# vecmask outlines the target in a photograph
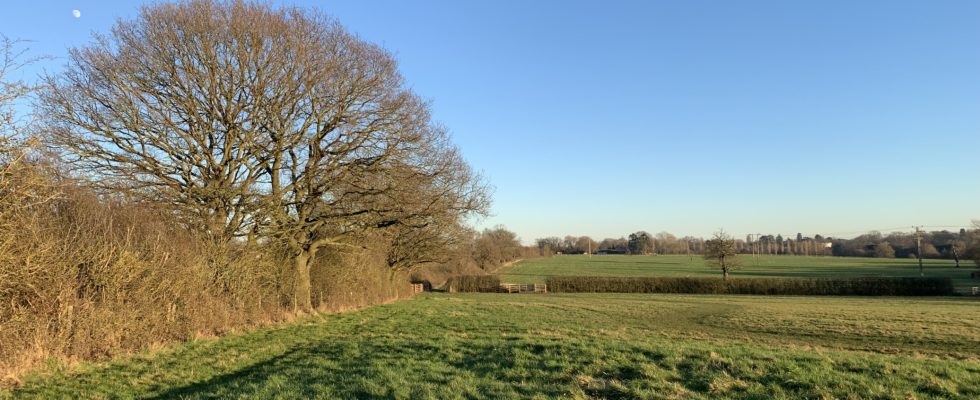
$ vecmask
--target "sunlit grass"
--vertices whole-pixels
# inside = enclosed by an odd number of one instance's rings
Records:
[[[564,255],[547,258],[529,259],[499,271],[502,281],[506,283],[544,283],[547,276],[720,276],[721,272],[707,267],[704,260],[698,256],[670,255],[666,256],[588,255]],[[733,272],[733,277],[819,277],[832,278],[877,276],[894,277],[916,277],[920,275],[917,260],[844,257],[762,256],[741,255],[740,260],[743,267]],[[952,260],[924,260],[924,272],[926,277],[948,277],[953,279],[954,284],[959,292],[968,293],[969,287],[980,286],[980,280],[970,279],[970,272],[977,268],[972,261],[963,261],[958,269]]]
[[[976,398],[980,393],[980,303],[969,299],[858,298],[608,294],[530,295],[480,294],[448,295],[435,294],[347,314],[312,317],[296,323],[218,339],[185,344],[150,354],[68,370],[40,372],[12,394],[25,397],[304,398],[897,398]]]

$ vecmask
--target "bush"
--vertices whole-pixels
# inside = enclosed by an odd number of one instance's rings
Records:
[[[166,206],[134,203],[120,197],[105,196],[67,180],[59,180],[59,171],[27,162],[5,163],[0,153],[0,387],[17,382],[17,376],[49,359],[93,360],[142,350],[152,345],[220,334],[233,330],[284,320],[291,317],[294,271],[285,251],[272,242],[254,246],[239,242],[215,243],[181,223]],[[322,251],[314,262],[313,279],[314,301],[320,310],[342,310],[380,303],[412,295],[406,274],[392,272],[386,264],[382,246],[373,244],[359,251]]]
[[[571,293],[584,292],[709,294],[795,295],[880,296],[946,296],[956,294],[952,282],[949,278],[898,278],[876,277],[837,279],[813,278],[740,278],[727,280],[708,278],[647,277],[641,278],[617,277],[548,277],[547,282],[549,291]]]
[[[281,318],[281,295],[275,291],[275,277],[282,262],[263,253],[235,245],[221,246],[203,240],[172,220],[165,211],[106,198],[86,190],[46,179],[39,170],[21,169],[15,176],[20,180],[33,179],[31,186],[0,179],[0,294],[0,344],[0,363],[0,378],[28,369],[47,358],[86,360],[140,350],[155,343],[186,340],[199,334],[210,335]]]
[[[378,238],[362,238],[362,244],[366,244],[365,248],[357,250],[332,248],[321,249],[312,263],[311,278],[312,303],[317,309],[337,312],[361,308],[376,304],[386,303],[402,298],[411,297],[413,293],[408,274],[401,271],[392,271],[384,259],[386,255]]]
[[[447,283],[447,290],[450,292],[498,292],[500,289],[500,280],[498,276],[494,275],[465,275],[451,278]]]

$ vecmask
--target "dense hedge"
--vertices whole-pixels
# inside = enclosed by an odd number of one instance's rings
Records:
[[[718,278],[635,277],[550,277],[546,280],[550,292],[587,292],[727,294],[780,295],[844,295],[867,296],[946,296],[955,294],[952,282],[949,278],[900,278],[878,277],[832,279],[822,278],[733,278],[726,281]]]
[[[451,278],[447,283],[447,288],[449,292],[498,292],[500,289],[500,280],[498,276],[494,275],[464,275]]]

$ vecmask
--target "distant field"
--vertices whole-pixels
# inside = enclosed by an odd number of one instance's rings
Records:
[[[720,276],[721,272],[706,267],[703,259],[699,257],[677,256],[657,256],[595,255],[591,257],[584,255],[563,255],[547,258],[526,260],[498,272],[505,283],[544,283],[547,276],[634,276],[638,277],[657,276]],[[917,259],[892,259],[837,257],[767,256],[739,256],[744,266],[733,273],[733,277],[855,277],[879,276],[896,277],[919,277]],[[977,268],[972,261],[962,261],[959,269],[955,268],[955,262],[948,260],[924,260],[925,275],[931,277],[950,277],[959,292],[966,293],[971,286],[980,286],[980,280],[970,280],[969,273]]]
[[[381,398],[404,399],[445,398],[495,399],[608,398],[671,399],[747,398],[770,399],[827,398],[895,399],[980,398],[980,303],[974,299],[836,298],[685,295],[596,294],[509,295],[505,294],[425,294],[414,299],[345,314],[311,317],[294,323],[218,339],[189,343],[131,358],[86,365],[74,372],[50,371],[30,377],[23,387],[0,396],[51,398]]]

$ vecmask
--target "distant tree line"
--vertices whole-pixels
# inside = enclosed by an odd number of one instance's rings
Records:
[[[471,257],[474,263],[481,269],[485,271],[491,271],[506,263],[522,259],[538,257],[539,253],[535,247],[522,245],[516,233],[508,230],[502,226],[497,226],[491,229],[486,229],[480,233],[473,234],[471,248]]]
[[[828,237],[818,234],[807,236],[801,233],[788,237],[778,234],[752,234],[734,240],[733,246],[737,254],[819,256],[873,257],[886,258],[917,258],[921,252],[922,258],[933,259],[974,260],[980,257],[980,228],[975,224],[974,228],[955,231],[942,230],[918,233],[918,242],[915,232],[899,232],[884,234],[874,231],[849,239]],[[584,254],[590,251],[594,254],[669,255],[687,254],[704,255],[708,246],[705,238],[687,236],[679,238],[667,232],[662,232],[652,235],[644,231],[638,231],[621,238],[607,238],[597,242],[588,236],[577,237],[573,236],[540,238],[535,241],[540,255],[565,254]]]
[[[879,232],[873,231],[848,240],[836,240],[832,242],[832,254],[836,256],[845,256],[891,258],[916,258],[921,254],[921,258],[936,259],[952,259],[956,260],[971,259],[975,260],[980,258],[980,229],[974,229],[970,230],[964,229],[954,232],[945,230],[919,233],[918,241],[915,232],[896,232],[885,235]]]
[[[644,231],[639,231],[620,238],[607,238],[597,242],[588,236],[577,237],[573,236],[540,238],[536,240],[536,245],[541,255],[566,254],[585,254],[590,251],[596,254],[687,254],[690,245],[695,255],[699,251],[703,251],[704,245],[704,239],[690,237],[678,238],[668,233],[664,232],[652,235]]]
[[[463,276],[479,276],[494,272],[502,266],[517,260],[540,257],[541,253],[536,247],[523,245],[518,235],[502,226],[497,226],[479,231],[469,229],[464,229],[454,234],[454,245],[442,250],[450,253],[446,258],[428,264],[421,268],[413,270],[410,277],[412,281],[427,283],[433,286],[439,286],[454,277]]]

